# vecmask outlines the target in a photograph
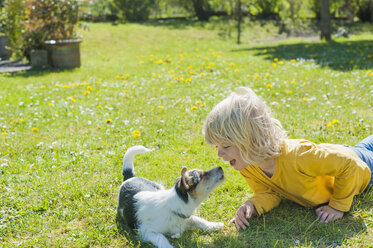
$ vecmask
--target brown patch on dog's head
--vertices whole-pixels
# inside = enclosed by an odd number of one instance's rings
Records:
[[[180,197],[184,199],[187,203],[188,195],[192,198],[198,200],[198,201],[203,200],[220,184],[224,181],[224,174],[221,168],[216,168],[209,171],[205,171],[198,169],[193,169],[188,171],[186,167],[183,167],[181,171],[181,176],[177,182],[176,189]]]

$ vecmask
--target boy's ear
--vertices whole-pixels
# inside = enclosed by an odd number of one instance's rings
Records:
[[[188,168],[184,166],[181,171],[181,180],[182,186],[186,189],[184,190],[189,190],[189,186],[186,181],[186,174],[185,176],[187,169]]]

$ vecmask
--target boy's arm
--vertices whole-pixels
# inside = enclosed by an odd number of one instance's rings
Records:
[[[260,215],[271,210],[279,205],[280,201],[281,200],[279,195],[270,189],[253,178],[245,177],[245,179],[255,195],[248,199],[250,200],[248,201],[252,202],[258,215]]]

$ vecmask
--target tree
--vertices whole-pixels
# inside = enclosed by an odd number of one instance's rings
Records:
[[[330,7],[329,0],[321,0],[321,34],[320,39],[324,39],[328,41],[332,40],[331,39],[331,20]]]

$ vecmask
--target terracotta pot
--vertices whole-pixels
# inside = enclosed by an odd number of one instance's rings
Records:
[[[75,39],[71,40],[54,40],[44,41],[47,46],[49,63],[52,67],[64,69],[79,67],[81,66],[80,55],[80,43],[83,42],[79,39]]]
[[[39,50],[32,50],[30,54],[31,64],[32,67],[40,67],[47,66],[48,64],[48,54],[47,50],[37,49]]]

